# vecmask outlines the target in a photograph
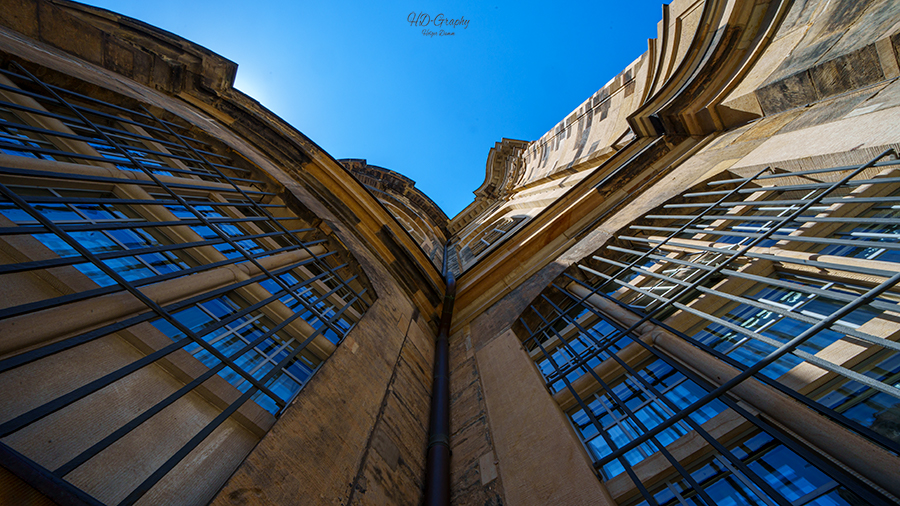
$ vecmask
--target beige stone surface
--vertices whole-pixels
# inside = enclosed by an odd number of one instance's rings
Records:
[[[591,463],[568,422],[544,386],[537,371],[511,330],[507,330],[476,353],[476,358],[481,366],[486,402],[499,463],[498,468],[508,503],[515,506],[556,504],[577,505],[615,505],[592,470]]]

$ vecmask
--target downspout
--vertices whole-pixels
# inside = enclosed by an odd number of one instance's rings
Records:
[[[424,506],[450,506],[450,464],[449,427],[450,423],[449,358],[449,345],[448,340],[452,317],[456,286],[456,281],[448,262],[449,241],[445,244],[443,272],[446,287],[440,324],[435,349],[433,372],[433,386],[429,428],[429,438],[427,450]]]

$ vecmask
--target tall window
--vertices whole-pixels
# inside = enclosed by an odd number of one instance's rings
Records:
[[[774,394],[790,396],[808,409],[831,420],[836,430],[849,430],[896,454],[900,451],[900,345],[892,321],[900,308],[899,273],[889,265],[900,246],[898,239],[896,153],[889,152],[857,166],[789,173],[775,169],[708,184],[713,187],[689,192],[628,227],[619,237],[557,279],[524,313],[516,329],[552,394],[566,413],[614,499],[623,504],[695,504],[840,505],[889,504],[891,500],[853,475],[843,464],[779,428],[769,417],[746,408],[732,382],[760,382]],[[710,359],[721,361],[745,375],[717,390],[727,379],[704,370]],[[667,347],[654,344],[658,332],[686,341],[689,348],[675,359]]]
[[[0,283],[13,288],[0,308],[0,389],[8,394],[0,409],[0,450],[55,480],[53,489],[91,504],[207,502],[366,312],[374,297],[357,263],[340,246],[286,205],[276,193],[283,190],[259,180],[262,170],[172,115],[162,118],[143,108],[125,108],[51,86],[14,64],[1,72],[5,81],[0,109],[0,204]]]

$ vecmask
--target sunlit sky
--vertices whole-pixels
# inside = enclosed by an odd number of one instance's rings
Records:
[[[470,4],[456,1],[326,1],[88,0],[91,4],[130,16],[198,43],[239,64],[235,87],[253,97],[314,141],[335,158],[361,158],[409,177],[452,218],[473,199],[472,192],[483,182],[488,151],[501,137],[535,141],[647,49],[647,39],[655,37],[662,10],[662,0],[600,0],[589,2],[490,1]],[[435,26],[435,19],[457,20],[457,26]],[[431,20],[427,26],[413,26],[409,19]]]

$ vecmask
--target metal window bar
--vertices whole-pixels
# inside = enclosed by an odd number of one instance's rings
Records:
[[[628,463],[624,453],[616,457],[637,487],[639,492],[651,506],[658,506],[658,504],[637,476],[632,468]],[[602,425],[590,409],[577,394],[575,398],[581,408],[595,426],[602,429]],[[550,362],[554,368],[558,367],[551,354],[548,353],[539,340],[535,340],[536,344],[544,355]],[[609,447],[613,448],[615,444],[605,430],[600,430],[599,433],[604,439]],[[564,375],[562,379],[565,383],[567,388],[574,392],[574,388]],[[520,318],[521,323],[528,329],[527,323]]]
[[[890,288],[900,280],[900,272],[866,293],[857,297],[851,302],[783,345],[743,372],[717,389],[717,393],[723,393],[735,385],[759,371],[764,367],[790,351],[820,330],[829,326],[848,314],[858,307],[868,303],[883,292]],[[874,163],[877,159],[856,169],[839,181],[828,186],[829,189],[833,189],[848,181],[854,176]],[[778,227],[774,227],[769,231],[763,234],[734,254],[729,260],[736,258],[751,247],[773,233]],[[798,215],[804,211],[803,207],[809,207],[815,204],[817,200],[828,193],[827,191],[819,194],[818,198],[811,199],[793,214]],[[643,323],[666,306],[661,306],[639,319],[639,323]],[[683,295],[700,284],[699,280],[686,288],[678,295]],[[688,408],[668,422],[685,416],[692,408]],[[783,219],[781,223],[787,223],[793,216]],[[711,270],[701,280],[706,278],[716,270]],[[879,158],[893,152],[889,151],[882,154]],[[719,267],[719,271],[728,262],[724,262]],[[692,405],[693,410],[700,406]],[[639,325],[634,324],[632,330]],[[705,397],[712,397],[712,393]]]
[[[856,197],[851,193],[837,198],[827,196],[839,188],[857,187],[863,184],[896,184],[900,179],[887,177],[859,180],[852,179],[867,169],[898,165],[898,161],[882,162],[878,161],[890,154],[897,155],[890,149],[866,164],[855,167],[818,170],[814,173],[852,171],[834,183],[760,188],[744,188],[754,180],[790,177],[798,173],[785,173],[763,176],[763,170],[752,177],[728,181],[741,184],[734,189],[720,192],[699,192],[688,195],[705,197],[718,196],[718,201],[711,203],[689,203],[668,205],[664,208],[693,207],[700,209],[700,215],[673,216],[669,215],[650,215],[656,219],[689,220],[679,227],[664,227],[669,235],[662,239],[620,237],[620,239],[639,241],[647,244],[650,250],[640,252],[609,246],[610,250],[631,255],[632,260],[627,264],[600,257],[594,259],[620,268],[613,275],[607,275],[579,264],[579,268],[603,279],[599,286],[590,286],[566,274],[572,279],[589,288],[588,296],[580,297],[568,293],[557,285],[552,286],[569,296],[575,303],[590,306],[586,301],[591,295],[598,295],[625,305],[603,291],[611,282],[663,302],[654,309],[645,313],[637,313],[640,321],[605,340],[605,345],[581,354],[573,353],[574,361],[566,368],[561,368],[554,362],[554,373],[548,377],[548,385],[560,379],[569,384],[567,376],[574,370],[587,367],[590,359],[608,351],[621,335],[630,336],[638,326],[647,321],[656,323],[655,316],[673,307],[684,309],[687,305],[677,301],[690,293],[720,294],[702,284],[716,273],[737,277],[750,276],[723,267],[740,257],[757,258],[856,272],[888,278],[877,287],[858,297],[790,283],[785,285],[793,290],[798,289],[847,302],[841,310],[823,319],[793,314],[783,308],[772,308],[777,313],[791,317],[804,316],[796,319],[814,325],[786,344],[772,343],[780,346],[763,360],[752,366],[740,364],[741,375],[704,396],[708,400],[719,398],[727,400],[726,391],[751,375],[783,391],[788,389],[777,382],[757,373],[766,365],[788,352],[823,328],[831,328],[839,331],[850,330],[847,334],[890,349],[898,349],[896,343],[847,328],[839,319],[865,303],[883,310],[897,310],[896,304],[873,301],[882,293],[893,288],[900,277],[895,271],[891,271],[755,253],[750,250],[767,238],[823,244],[834,244],[833,240],[792,235],[777,236],[773,234],[788,224],[809,222],[834,223],[868,222],[864,219],[811,216],[809,220],[801,216],[809,211],[826,212],[830,209],[819,204],[857,204],[862,203],[881,204],[895,200],[889,197]],[[730,235],[722,231],[690,228],[700,221],[729,220],[741,217],[743,221],[768,221],[771,225],[758,234],[730,234],[751,239],[746,243],[725,248],[717,248],[678,243],[677,236],[690,233]],[[789,200],[744,202],[729,200],[739,193],[753,194],[759,191],[791,191],[812,189],[815,193],[803,199]],[[747,205],[758,208],[775,204],[798,206],[778,209],[782,216],[764,216],[751,220],[736,215],[708,214],[719,208],[730,208]],[[663,249],[675,250],[679,247],[692,251],[701,250],[724,256],[724,261],[707,265],[663,256],[655,253]],[[629,283],[632,273],[662,279],[680,288],[674,295],[664,297]],[[872,431],[849,419],[791,390],[791,396],[825,414],[836,415],[840,422],[867,435],[872,435]],[[610,454],[598,465],[615,460],[652,438],[666,428],[656,427],[649,433]],[[535,332],[529,331],[539,346],[538,335],[550,328],[555,332],[554,323],[564,318],[575,324],[574,319],[557,309],[558,316],[545,321]],[[825,369],[856,380],[868,380],[870,387],[875,380],[838,366],[821,363]],[[849,245],[860,247],[885,247],[889,249],[899,249],[890,243],[867,241],[848,241]],[[654,262],[665,262],[676,266],[674,271],[655,272],[643,267]],[[689,281],[672,277],[681,268],[701,274],[699,278]],[[703,404],[698,401],[677,415],[679,420]],[[899,220],[877,218],[873,221],[894,224]],[[774,285],[771,279],[757,276],[756,281]],[[745,297],[733,296],[731,300],[742,303],[747,301]],[[888,386],[879,384],[878,390],[892,392]],[[666,423],[667,428],[678,421],[673,418]],[[753,301],[752,307],[763,307],[763,303]],[[729,364],[735,365],[737,361],[727,356]],[[876,435],[875,439],[883,443],[886,438]],[[821,360],[811,355],[807,354],[806,359]],[[703,312],[702,317],[714,317]],[[748,329],[740,329],[745,335]]]
[[[807,236],[789,235],[776,235],[771,233],[777,229],[773,228],[762,233],[742,232],[736,232],[723,230],[707,229],[687,229],[684,233],[712,235],[757,239],[770,239],[774,241],[788,241],[821,244],[838,244],[863,248],[872,247],[876,247],[895,250],[900,249],[900,245],[896,244],[873,241],[866,241],[832,238],[823,238]],[[628,228],[636,230],[671,232],[675,230],[671,227],[645,226],[641,225],[633,225]],[[891,235],[890,238],[900,237],[896,235]]]
[[[126,149],[114,141],[71,104],[62,99],[59,95],[15,62],[11,62],[21,72],[44,90],[61,105],[74,113],[83,124],[91,128],[96,132],[109,144],[115,147],[138,168],[142,170],[154,183],[177,201],[239,253],[263,272],[267,273],[267,269],[263,266],[219,227],[209,222],[207,217],[193,207],[187,206],[184,198],[174,191],[156,176],[151,169],[147,168]],[[145,113],[149,116],[154,117],[169,134],[175,136],[203,160],[207,161],[198,153],[180,136],[164,123],[155,118],[147,109],[142,107]],[[229,181],[236,191],[252,203],[246,192],[219,170],[213,167],[220,177]],[[308,305],[301,302],[309,311],[318,316],[323,321],[327,321],[313,305]],[[282,289],[288,289],[287,284],[278,277],[270,278],[280,285]],[[162,311],[151,300],[142,296],[138,296],[142,301],[153,304],[153,309]],[[298,240],[297,244],[314,257],[316,256]],[[257,208],[258,212],[271,218],[270,214],[262,208]],[[343,334],[329,323],[329,328],[339,336]],[[238,372],[251,382],[255,384],[255,380],[243,372]],[[178,323],[175,327],[189,335],[186,328]],[[118,282],[124,282],[122,278],[117,275],[112,278]],[[174,321],[170,316],[160,312],[165,317]],[[327,268],[327,263],[322,262],[323,266]],[[116,116],[109,116],[117,120]],[[265,388],[259,387],[265,392]]]
[[[218,218],[207,218],[207,222],[195,219],[186,219],[174,221],[165,221],[157,222],[138,219],[118,220],[111,222],[92,224],[84,224],[82,220],[78,222],[54,222],[62,230],[68,232],[86,232],[122,229],[204,225],[208,223],[225,224],[255,222],[266,222],[271,221],[263,217],[252,216],[244,218],[232,218],[228,217]],[[0,232],[4,235],[28,235],[50,232],[47,228],[40,225],[23,224],[17,227],[0,227]],[[296,219],[292,217],[280,217],[276,221],[288,221]],[[297,229],[301,230],[311,230],[309,229]],[[279,234],[286,235],[280,231]]]
[[[884,499],[870,491],[866,485],[849,473],[835,466],[801,444],[743,408],[726,394],[716,397],[728,407],[779,442],[831,476],[871,504],[889,504]],[[618,329],[634,343],[648,351],[653,358],[661,361],[708,392],[714,391],[714,386],[654,347],[638,339],[633,332],[626,332],[623,326],[608,318],[580,297],[554,283],[550,286],[566,296],[572,303],[585,308],[598,319]],[[748,468],[745,462],[738,458],[720,442],[707,432],[694,420],[688,416],[683,418],[713,449],[726,459],[730,466],[734,466],[757,487],[779,504],[790,504],[762,478]],[[642,385],[644,389],[648,390],[670,410],[670,417],[682,411],[672,401],[663,395],[640,374],[617,354],[620,349],[610,350],[611,346],[617,346],[618,339],[608,338],[605,343],[597,342],[598,346],[607,351],[609,357],[621,367],[628,378]],[[548,302],[560,318],[566,319],[571,324],[577,326],[580,334],[593,338],[591,333],[544,295],[543,299]],[[584,403],[577,392],[570,388],[571,392],[581,408],[587,413]],[[614,459],[607,457],[606,461],[595,461],[595,467],[599,469]],[[598,381],[604,391],[611,392],[610,388],[604,383]],[[602,435],[604,429],[598,421],[595,426]],[[532,334],[529,339],[536,339],[538,335]],[[531,306],[532,310],[540,313],[535,307]],[[527,325],[522,321],[526,329],[530,332]],[[610,449],[614,449],[614,445],[609,445]],[[648,440],[655,441],[655,437]]]
[[[768,494],[775,499],[779,506],[790,506],[770,485],[750,471],[743,463],[728,452],[698,424],[688,417],[685,421],[707,441],[753,478],[753,482]],[[691,486],[706,504],[714,506],[716,503],[657,438],[653,437],[649,440],[675,469]],[[669,411],[669,416],[674,415],[679,410],[673,403],[616,355],[615,351],[608,355],[630,374],[629,379],[636,380],[643,390],[651,395],[652,400],[660,401]],[[647,432],[648,428],[634,412],[596,372],[586,364],[581,367],[585,372],[589,373],[607,395],[615,402],[616,406],[623,410],[630,421],[637,425],[642,432]],[[599,344],[587,330],[570,317],[547,297],[543,294],[542,297],[555,311],[561,317],[577,328],[581,335],[585,335]],[[569,347],[568,342],[554,328],[557,338],[561,340],[565,346]],[[532,305],[531,309],[545,322],[543,315]],[[573,396],[581,398],[573,388],[569,388]],[[599,432],[605,432],[605,428],[601,426],[596,427]],[[601,404],[614,417],[605,404]],[[639,340],[628,334],[632,340]],[[611,450],[615,447],[610,445]]]
[[[805,395],[799,393],[776,380],[767,376],[758,374],[753,378],[775,389],[799,402],[807,407],[824,415],[836,421],[845,427],[861,434],[883,446],[896,454],[900,454],[900,443],[892,440],[833,409],[827,407]],[[740,371],[746,370],[748,366],[732,357],[703,343],[692,337],[656,319],[649,319],[650,322],[674,334],[689,343]],[[621,301],[606,294],[598,294],[625,309],[634,310]],[[570,276],[568,277],[586,288],[591,286]]]
[[[0,361],[0,373],[41,359],[91,341],[98,338],[141,323],[149,321],[156,317],[155,313],[149,311],[138,315],[50,344],[34,350],[28,351]],[[166,306],[169,311],[174,313],[198,303],[215,298],[242,287],[268,279],[264,273],[246,280],[201,294]],[[277,275],[288,272],[311,261],[308,259],[271,271]],[[244,316],[254,309],[256,304],[233,314],[234,319]],[[208,327],[207,333],[214,331],[219,327]]]
[[[795,218],[808,210],[831,192],[849,181],[858,174],[874,165],[879,160],[891,154],[897,155],[893,150],[887,150],[877,157],[856,168],[836,182],[829,185],[826,189],[807,201],[790,215],[780,219],[777,224],[767,231],[760,234],[753,234],[753,240],[736,250],[730,251],[726,259],[694,281],[680,290],[671,298],[673,302],[689,294],[704,282],[721,271],[731,262],[741,257],[753,247],[772,236],[782,225],[793,222]],[[649,255],[656,251],[669,240],[689,229],[691,221],[681,227],[672,231],[668,238],[637,259],[633,260],[628,266],[623,266],[618,272],[611,276],[611,280],[629,274],[634,266],[646,263],[650,260]],[[631,326],[630,331],[632,331],[668,306],[660,305]],[[723,195],[722,200],[726,199],[737,193],[746,190],[741,185],[732,190],[718,193]],[[609,280],[593,290],[589,296],[601,292],[603,288],[609,284]],[[784,236],[785,240],[809,239],[801,236]],[[755,189],[746,191],[753,193]],[[705,230],[698,233],[706,233]],[[761,175],[761,170],[757,175]]]
[[[0,310],[0,319],[8,318],[58,306],[72,302],[88,299],[102,295],[123,291],[124,287],[117,285],[108,286],[42,300],[32,303],[28,303]],[[157,276],[140,279],[132,282],[133,286],[138,287],[153,283],[167,280],[232,264],[237,263],[242,259],[237,257],[213,263],[200,265],[196,267],[179,271],[175,271]],[[299,249],[296,247],[288,247],[275,250],[265,251],[253,255],[258,258]],[[338,252],[328,252],[333,256]],[[318,258],[327,256],[323,255]]]
[[[211,163],[186,141],[193,140],[174,133],[168,124],[151,115],[146,116],[160,123],[164,128],[151,128],[175,136],[203,162],[231,184],[232,189],[177,183],[164,183],[152,173],[153,168],[146,167],[125,148],[115,142],[103,128],[90,122],[78,108],[66,102],[48,86],[36,79],[23,68],[14,63],[23,73],[62,106],[78,116],[78,120],[93,130],[149,177],[150,181],[76,175],[0,167],[0,173],[67,180],[148,185],[164,190],[173,204],[181,205],[195,216],[197,220],[184,220],[166,223],[166,226],[201,224],[216,232],[218,241],[228,243],[248,261],[256,266],[262,274],[247,281],[202,294],[180,303],[162,307],[142,294],[138,287],[150,283],[237,262],[240,257],[129,283],[68,234],[66,229],[73,225],[57,225],[45,217],[30,204],[4,185],[0,185],[0,194],[26,212],[41,225],[26,233],[53,233],[81,255],[77,258],[88,260],[115,281],[116,285],[62,297],[50,303],[25,304],[30,311],[83,299],[85,294],[93,296],[127,290],[150,310],[142,314],[5,360],[0,363],[0,371],[12,369],[139,323],[160,317],[185,336],[170,345],[108,375],[104,381],[114,381],[113,377],[121,378],[190,343],[196,343],[250,384],[250,388],[137,488],[120,504],[131,504],[149,490],[220,424],[256,393],[264,394],[282,408],[287,404],[264,385],[277,374],[283,373],[287,364],[291,363],[316,337],[328,330],[335,332],[339,340],[350,329],[342,322],[344,311],[358,303],[367,308],[369,303],[364,296],[367,288],[358,293],[349,285],[357,276],[344,280],[338,273],[346,264],[335,267],[325,260],[335,252],[315,256],[309,248],[313,243],[301,241],[280,222],[286,218],[274,218],[266,209],[269,205],[259,204],[251,195],[263,197],[273,193],[242,189],[236,184],[237,178],[230,178],[217,169],[222,165]],[[295,311],[291,317],[248,345],[252,347],[298,318],[311,313],[321,323],[313,333],[289,353],[258,381],[231,361],[172,316],[174,311],[245,285],[269,279],[278,285],[280,291],[261,303],[255,304],[220,322],[218,328],[255,309],[285,296],[291,297],[305,311]],[[266,221],[281,231],[256,235],[261,236],[281,235],[289,238],[296,244],[277,250],[251,254],[234,241],[220,227],[213,225],[220,220],[206,217],[193,206],[199,205],[174,192],[172,188],[203,189],[219,193],[235,192],[245,199],[241,204],[253,209],[256,215],[242,221]],[[2,425],[3,431],[9,433],[34,421],[43,411],[61,409],[63,404],[74,402],[73,398],[103,387],[96,381],[51,402],[25,418],[17,418]],[[257,262],[256,258],[291,249],[305,249],[312,258],[285,268],[269,271]],[[299,276],[306,281],[289,285],[280,275],[303,265],[315,266],[320,273],[311,277]],[[49,486],[68,490],[68,499],[91,503],[90,498],[64,481],[49,479]],[[341,291],[351,294],[353,298],[339,307],[321,305],[325,313],[318,311],[319,301],[334,295]],[[323,296],[314,296],[308,291],[298,292],[301,286],[330,279],[331,289]],[[23,312],[20,306],[0,315],[4,319]],[[36,465],[21,455],[20,463],[32,471]],[[4,455],[18,454],[3,443],[2,448]],[[9,227],[3,231],[17,233],[26,227]],[[128,222],[129,226],[146,227],[147,222]],[[111,121],[122,121],[118,117],[107,115]],[[240,221],[222,218],[221,223]],[[236,241],[246,240],[249,236],[239,236]],[[113,225],[101,222],[93,227]],[[179,244],[177,250],[191,245]],[[66,121],[77,121],[69,116]],[[97,111],[85,110],[93,115]],[[47,481],[37,480],[46,486]],[[150,126],[134,122],[146,128]],[[189,389],[179,389],[186,393]]]
[[[184,152],[183,146],[165,139],[151,137],[103,125],[96,125],[111,137],[126,141],[148,141]],[[72,117],[5,101],[0,101],[0,105],[10,109],[57,119],[70,128],[86,132],[93,131],[80,125],[77,118]],[[125,117],[110,115],[95,109],[74,105],[75,109],[84,113],[96,115],[110,121],[130,124],[162,134],[166,134],[167,130]],[[96,137],[84,136],[62,132],[16,123],[5,122],[3,126],[9,126],[17,129],[50,135],[57,137],[88,142],[104,142]],[[38,93],[0,84],[0,89],[53,104],[57,103],[51,98]],[[196,159],[172,153],[163,153],[141,146],[128,146],[134,150],[187,161],[198,162]],[[94,99],[90,100],[105,107],[119,110],[142,119],[153,121],[152,117],[111,104]],[[246,173],[250,170],[225,164],[214,163],[217,167]],[[199,153],[229,161],[229,156],[198,149]],[[24,80],[28,77],[0,69],[0,71]],[[210,144],[191,137],[183,138],[205,146]],[[164,122],[167,126],[185,130],[182,126],[169,122]],[[89,97],[77,94],[68,93],[82,100]],[[47,84],[48,88],[58,91],[64,90]],[[212,174],[200,173],[207,176]]]
[[[0,107],[8,110],[43,116],[61,121],[64,125],[75,130],[88,131],[83,127],[77,124],[78,119],[68,116],[0,100]],[[163,140],[131,133],[126,131],[103,125],[97,125],[97,129],[109,136],[123,140],[138,141],[146,140],[164,145],[179,146]],[[102,139],[69,134],[52,130],[44,130],[13,123],[4,122],[4,124],[30,131],[40,132],[51,136],[94,142],[101,141]],[[75,107],[87,113],[107,117],[111,120],[118,121],[165,133],[165,131],[145,124],[129,120],[121,117],[106,115],[95,110]],[[221,164],[217,164],[224,168],[246,173],[251,172],[247,169]],[[71,156],[75,154],[61,151],[57,154]],[[26,94],[14,87],[11,91],[17,90],[16,93],[26,95]],[[101,161],[112,161],[107,158]]]
[[[806,323],[814,324],[818,321],[814,318],[785,308],[772,305],[756,300],[705,287],[697,287],[698,291],[747,305],[781,314],[787,317]],[[832,329],[853,337],[884,347],[900,351],[900,343],[858,331],[857,329],[846,324],[836,324]],[[655,255],[650,255],[651,258],[663,261],[690,264],[681,260]],[[608,249],[633,254],[641,254],[641,252],[608,245]],[[794,290],[803,290],[803,285],[783,284],[777,285]],[[621,281],[621,285],[637,291],[642,288]],[[881,277],[887,277],[894,273],[887,271],[877,271]],[[831,296],[834,292],[820,291],[819,295]],[[607,276],[591,269],[592,273],[603,278]],[[664,301],[669,300],[648,293],[647,295]],[[837,264],[829,264],[835,268],[844,267]],[[781,259],[785,257],[768,256],[772,259]],[[866,273],[872,273],[867,268]],[[582,268],[587,271],[590,268]],[[619,280],[614,281],[619,284]]]
[[[124,112],[140,116],[140,114],[130,109],[113,104],[57,86],[50,84],[46,84],[50,89],[75,97],[82,101],[93,103]],[[0,74],[6,75],[18,79],[27,80],[26,77],[6,69],[0,68]],[[33,98],[48,99],[43,95],[26,91],[25,89],[20,91],[33,95]],[[193,138],[192,140],[206,146],[210,146],[209,144]],[[171,124],[182,130],[184,127],[175,123]],[[18,88],[15,88],[10,91],[18,91]],[[8,88],[3,84],[3,90]]]
[[[694,420],[689,417],[684,421],[709,444],[732,464],[737,467],[759,488],[781,506],[791,506],[788,502],[775,491],[770,484],[749,469],[746,464],[736,457]],[[628,379],[633,381],[654,400],[661,402],[671,416],[678,412],[679,408],[626,362],[619,357],[616,350],[608,355],[628,374]],[[707,493],[655,437],[650,440],[658,447],[665,457],[706,503],[715,504]],[[614,398],[616,403],[626,412],[631,420],[638,424],[641,430],[646,432],[647,428],[639,419],[614,393],[613,389],[605,382],[589,366],[585,366],[607,395]],[[581,334],[591,336],[587,330],[560,310],[550,299],[543,295],[542,297],[555,309],[559,316],[567,320],[578,329]],[[681,372],[681,367],[674,367],[671,359],[665,357],[662,361],[690,380],[691,378]],[[616,327],[622,328],[610,322],[592,308],[588,307],[599,319]],[[630,334],[626,335],[634,342],[640,342],[644,348],[652,348]],[[578,298],[554,285],[571,299],[577,300]],[[707,384],[693,381],[703,388]],[[577,397],[577,393],[573,389],[572,394]],[[657,352],[655,356],[662,355]],[[731,403],[725,403],[730,407]]]
[[[76,174],[60,173],[47,171],[15,168],[0,166],[0,174],[53,179],[62,179],[76,181],[122,184],[157,187],[158,186],[153,180],[132,179]],[[166,184],[170,188],[184,189],[196,191],[206,191],[224,193],[239,193],[227,187],[206,186],[199,184],[171,182]],[[261,197],[277,196],[275,193],[255,190],[243,190],[249,195],[255,195]]]
[[[835,373],[879,391],[900,399],[900,389],[883,383],[801,350],[792,350],[791,354],[822,369]],[[640,291],[646,295],[664,303],[670,303],[673,307],[700,317],[706,320],[755,340],[762,342],[774,348],[781,346],[783,342],[765,336],[759,333],[696,309],[664,298],[647,291]],[[763,308],[792,318],[800,320],[797,316],[802,316],[804,321],[814,324],[818,323],[819,320],[795,314],[782,308],[769,307],[772,309]],[[872,336],[871,342],[876,340],[880,342],[872,344],[884,345],[890,349],[900,350],[900,344]],[[724,297],[726,294],[710,289],[697,289],[702,292]],[[751,300],[751,305],[758,307],[760,306]],[[832,330],[839,325],[832,325]],[[820,291],[826,294],[830,292]]]
[[[163,245],[134,249],[123,249],[106,253],[97,253],[95,257],[99,260],[104,260],[136,256],[154,253],[175,251],[204,246],[209,246],[225,243],[220,239],[211,239],[201,241]],[[0,274],[4,274],[84,263],[90,260],[79,256],[69,256],[60,258],[0,265]],[[281,232],[271,232],[260,234],[241,236],[241,240],[248,240],[285,235]],[[301,231],[308,231],[314,229],[297,229]],[[325,239],[313,242],[320,243],[325,242]],[[156,272],[157,276],[162,274]],[[266,253],[271,254],[267,249]]]
[[[65,89],[41,82],[39,87],[44,90],[45,94],[29,91],[21,88],[8,86],[0,84],[0,89],[36,99],[37,101],[56,106],[58,103],[53,96],[55,92],[75,97],[79,100],[86,101],[108,108],[123,112],[132,117],[150,119],[139,112],[78,94]],[[82,113],[91,114],[108,121],[126,123],[159,133],[166,133],[163,129],[129,118],[106,113],[96,109],[72,103],[75,111]],[[68,125],[73,123],[76,127],[79,123],[78,118],[4,101],[0,101],[0,105],[13,109],[55,118]],[[98,125],[101,129],[135,138],[141,138],[164,144],[169,141],[136,134],[102,125]],[[35,83],[34,79],[16,63],[11,64],[22,70],[26,75],[19,74],[5,69],[0,69],[0,73],[26,82]],[[204,146],[212,145],[196,138],[188,138],[192,141]],[[170,122],[165,123],[184,131],[186,127]],[[211,155],[227,160],[228,156],[207,152]],[[236,168],[240,171],[249,172],[245,169]],[[51,93],[47,94],[48,89]]]
[[[64,156],[70,158],[107,163],[116,164],[114,165],[136,167],[133,162],[126,160],[121,160],[104,156],[97,156],[50,148],[44,148],[19,144],[0,142],[0,148],[6,149],[40,154]],[[187,170],[176,168],[166,165],[158,165],[154,164],[152,170],[159,171],[163,171],[175,174],[193,175],[205,178],[212,178],[216,176],[206,172],[200,172]],[[236,181],[246,182],[252,184],[264,184],[258,180],[240,178],[235,178]],[[148,153],[150,152],[129,146],[128,150],[139,152]],[[173,155],[159,153],[159,156],[164,156],[169,157]],[[91,139],[90,142],[95,143],[95,140]]]
[[[147,108],[141,106],[147,115],[154,118],[157,121],[172,135],[178,139],[184,146],[192,151],[200,160],[217,173],[219,177],[227,181],[247,200],[252,204],[254,204],[254,208],[257,213],[270,219],[276,226],[286,233],[288,232],[284,226],[270,214],[267,209],[256,205],[256,201],[250,199],[246,191],[235,183],[234,179],[224,173],[217,167],[210,162],[192,146],[188,143],[186,139],[172,130],[168,125],[157,118]],[[344,280],[340,277],[338,273],[331,268],[327,262],[318,262],[319,266],[329,271],[340,283],[345,284]],[[305,246],[303,242],[295,239],[298,245],[314,258],[317,258],[315,254]],[[306,306],[323,321],[328,321],[311,306]],[[365,304],[367,304],[364,299],[359,299]],[[278,279],[279,284],[284,283]],[[334,329],[338,335],[342,335]]]
[[[691,226],[700,219],[700,217],[711,211],[715,205],[720,204],[726,200],[731,194],[724,196],[709,208],[703,210],[697,218],[693,219],[686,223],[680,228],[678,233],[670,235],[659,244],[655,245],[648,251],[646,255],[654,253],[660,249],[671,238],[676,236]],[[631,262],[628,266],[623,266],[618,275],[629,272],[628,270],[639,264],[646,262],[646,258],[640,257]],[[766,171],[771,170],[769,166],[757,172],[753,179],[760,176]],[[748,180],[743,182],[737,187],[733,191],[741,189],[752,181]],[[584,300],[587,300],[587,296]]]

